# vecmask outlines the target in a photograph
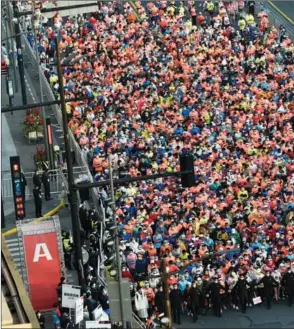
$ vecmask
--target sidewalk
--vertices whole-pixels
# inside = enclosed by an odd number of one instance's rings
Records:
[[[5,221],[6,226],[5,229],[2,229],[2,233],[3,233],[11,229],[16,227],[15,218],[14,206],[13,201],[9,201],[4,203],[4,207]],[[70,209],[62,208],[58,215],[60,220],[61,228],[67,231],[71,230],[72,226],[71,227]],[[48,201],[43,200],[42,207],[42,214],[44,215],[59,205],[61,200],[56,197]],[[34,201],[35,200],[31,199],[26,201],[26,219],[32,218],[33,220],[35,217],[35,208]]]

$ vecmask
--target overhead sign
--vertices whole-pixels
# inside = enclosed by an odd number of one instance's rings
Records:
[[[81,288],[82,287],[70,285],[64,284],[62,286],[62,307],[70,308],[75,309],[75,301],[80,298],[81,292]]]
[[[21,174],[20,160],[19,156],[12,156],[14,157],[10,157],[11,175],[12,179],[12,183],[14,200],[15,208],[16,220],[23,220],[25,217],[25,210],[24,197],[23,192],[25,187],[23,185]]]
[[[57,298],[56,288],[61,276],[60,260],[57,239],[57,232],[53,232],[49,233],[43,233],[23,236],[25,256],[27,268],[30,297],[34,310],[42,310],[51,309]]]
[[[79,324],[82,320],[83,322],[84,314],[84,299],[81,295],[81,297],[75,300],[75,324]]]
[[[111,329],[111,323],[100,323],[97,321],[86,321],[86,329],[92,329],[99,328],[104,329],[102,328],[109,329],[107,328]]]

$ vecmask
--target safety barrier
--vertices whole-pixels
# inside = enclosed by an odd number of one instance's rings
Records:
[[[49,170],[50,184],[50,188],[51,194],[56,195],[60,195],[65,189],[68,193],[67,185],[67,181],[66,179],[67,175],[66,170],[63,170],[60,168],[53,170]],[[13,198],[13,192],[11,175],[10,171],[2,171],[1,189],[2,193],[2,197],[4,201],[6,201]],[[33,190],[34,186],[33,181],[34,172],[23,173],[26,179],[27,183],[25,193],[26,199],[29,199],[33,197]],[[79,177],[82,173],[83,175],[86,167],[74,167],[73,169],[74,173],[74,177]],[[43,172],[38,172],[41,174]]]
[[[2,172],[2,179],[1,183],[2,195],[4,201],[13,198],[13,190],[12,186],[11,173],[9,172]],[[56,194],[60,194],[62,191],[62,181],[60,180],[60,176],[59,169],[55,169],[57,170],[51,170],[47,172],[49,172],[50,182],[50,186],[51,194],[56,195]],[[24,173],[25,179],[26,177],[27,184],[25,192],[26,199],[28,199],[32,198],[33,194],[33,190],[34,186],[33,181],[34,172],[27,172],[29,173]]]

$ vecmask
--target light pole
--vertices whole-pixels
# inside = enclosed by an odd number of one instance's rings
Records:
[[[64,87],[62,71],[61,66],[61,56],[60,52],[58,36],[56,37],[57,59],[57,65],[59,88],[60,96],[63,127],[64,141],[66,154],[67,170],[68,181],[69,195],[68,197],[70,205],[71,214],[74,245],[75,255],[75,261],[78,274],[79,284],[83,285],[85,280],[84,275],[82,252],[81,246],[80,227],[78,215],[78,203],[77,190],[74,185],[73,168],[73,161],[70,147],[68,125],[66,108],[66,104],[64,92]]]
[[[115,236],[115,246],[116,258],[118,274],[118,278],[120,307],[121,314],[123,326],[124,329],[127,328],[125,315],[124,308],[124,302],[122,284],[122,276],[121,265],[119,249],[118,229],[117,227],[116,214],[115,197],[113,179],[112,158],[111,154],[108,156],[109,166],[110,187],[111,193],[111,206],[113,214],[113,221],[115,228],[114,232]]]

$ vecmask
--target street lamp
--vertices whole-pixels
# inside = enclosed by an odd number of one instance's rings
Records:
[[[68,198],[70,205],[72,224],[73,234],[73,238],[75,254],[75,259],[79,282],[80,285],[83,285],[85,279],[84,275],[82,251],[81,245],[80,228],[79,220],[78,215],[78,203],[77,190],[75,186],[74,186],[73,167],[72,155],[70,147],[70,139],[68,128],[67,116],[66,109],[66,103],[65,99],[63,78],[61,66],[61,56],[60,52],[58,36],[56,37],[57,59],[57,66],[59,87],[61,106],[64,139],[66,156],[67,168],[68,185],[69,193]]]

